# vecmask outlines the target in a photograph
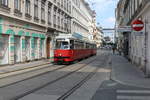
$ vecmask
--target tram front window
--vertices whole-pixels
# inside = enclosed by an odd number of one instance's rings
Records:
[[[69,49],[69,45],[68,42],[64,41],[57,41],[56,44],[56,49]]]

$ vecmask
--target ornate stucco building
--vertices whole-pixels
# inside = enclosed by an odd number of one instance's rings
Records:
[[[72,0],[0,0],[0,52],[0,65],[5,64],[13,64],[28,61],[37,60],[45,58],[49,58],[53,56],[53,42],[55,35],[59,34],[60,33],[71,33],[71,4]]]
[[[77,33],[84,36],[85,37],[90,40],[94,39],[93,38],[93,29],[94,31],[93,24],[94,24],[93,21],[93,17],[94,13],[93,12],[90,8],[88,3],[83,0],[71,0],[73,1],[72,4],[72,33]]]
[[[49,59],[53,57],[53,53],[55,41],[55,36],[56,36],[60,34],[69,34],[78,33],[89,39],[93,39],[93,13],[88,4],[83,0],[0,0],[0,52],[0,65],[9,64],[14,64],[29,61],[31,61],[43,59]]]

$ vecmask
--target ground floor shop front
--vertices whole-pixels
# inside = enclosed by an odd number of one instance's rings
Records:
[[[9,20],[5,19],[1,17],[0,18],[0,65],[10,64],[14,64],[18,63],[31,61],[43,59],[47,58],[51,58],[52,54],[51,53],[51,47],[50,49],[52,43],[50,42],[52,41],[51,37],[46,36],[46,30],[45,32],[43,27],[43,29],[39,27],[30,24],[24,23],[26,24],[22,24],[22,22],[18,23],[20,22],[15,23],[14,21],[13,23]]]

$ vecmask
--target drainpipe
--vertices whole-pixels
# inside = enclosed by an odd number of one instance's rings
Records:
[[[144,70],[145,74],[145,78],[150,78],[149,70],[147,64],[147,44],[148,40],[147,42],[148,38],[147,25],[148,21],[149,20],[145,19],[145,61],[144,59],[145,63],[145,67]]]

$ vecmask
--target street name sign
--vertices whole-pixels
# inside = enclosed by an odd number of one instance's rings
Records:
[[[117,28],[117,32],[131,32],[132,30],[131,26],[122,26]]]

